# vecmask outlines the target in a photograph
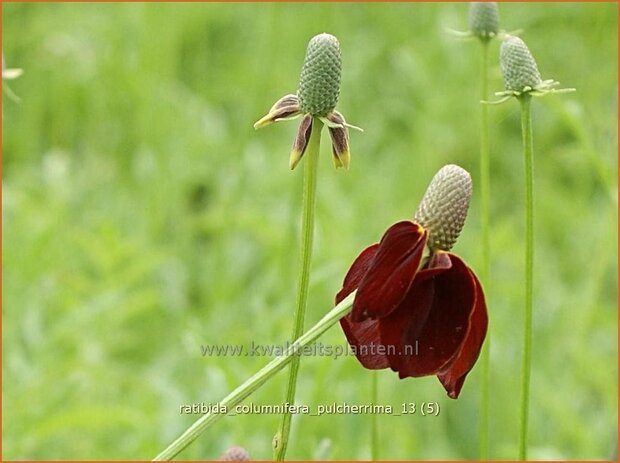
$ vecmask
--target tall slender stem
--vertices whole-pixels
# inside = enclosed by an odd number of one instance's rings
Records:
[[[533,141],[531,123],[530,95],[525,94],[518,99],[521,105],[521,118],[524,155],[525,179],[525,216],[526,220],[525,267],[525,303],[522,372],[520,425],[519,452],[519,460],[527,460],[527,451],[530,381],[531,359],[532,321],[534,244],[533,235],[534,220],[533,213]]]
[[[488,113],[488,105],[480,103],[480,186],[482,262],[480,276],[483,283],[489,292],[490,256],[490,237],[489,233],[490,199],[490,167]],[[486,342],[482,354],[481,402],[480,410],[479,433],[479,453],[481,462],[488,460],[489,450],[489,387],[491,330],[487,332]],[[488,62],[489,40],[480,40],[481,46],[481,101],[486,101],[488,92]]]
[[[355,291],[338,304],[317,323],[288,347],[286,353],[274,359],[224,398],[218,404],[221,409],[231,410],[264,384],[279,371],[302,354],[305,347],[315,341],[332,326],[336,323],[351,310],[355,295]],[[205,430],[220,419],[224,417],[227,413],[208,413],[200,418],[179,437],[155,457],[153,461],[167,461],[172,459],[195,440]]]
[[[314,230],[315,203],[317,179],[318,158],[320,148],[321,132],[323,124],[318,118],[314,118],[312,124],[312,132],[305,155],[304,164],[303,199],[302,228],[302,239],[297,297],[293,332],[291,338],[294,342],[303,332],[310,276],[310,267],[312,254]],[[284,460],[290,434],[292,413],[283,413],[280,426],[273,443],[274,453],[274,459],[278,461]],[[296,357],[291,363],[285,403],[294,404],[295,398],[297,377],[299,368],[300,358]]]
[[[379,438],[378,415],[372,412],[371,417],[371,461],[379,461]],[[378,371],[372,371],[370,377],[371,375],[371,403],[375,406],[378,402]]]

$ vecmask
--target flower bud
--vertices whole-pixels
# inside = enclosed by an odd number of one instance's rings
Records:
[[[335,109],[339,97],[341,74],[341,56],[339,43],[335,36],[324,33],[312,38],[308,45],[304,62],[301,73],[298,94],[301,113],[309,113],[315,116],[326,116]]]
[[[467,171],[456,165],[446,165],[438,171],[431,181],[421,202],[415,214],[415,222],[423,226],[428,232],[428,246],[433,250],[449,251],[455,243],[462,229],[467,215],[472,189],[471,177]]]
[[[249,453],[242,447],[232,447],[226,451],[221,455],[220,461],[249,461],[250,457]]]
[[[500,48],[500,65],[506,89],[512,91],[521,92],[532,89],[541,84],[542,80],[536,63],[526,44],[519,37],[509,36],[502,44]]]
[[[497,4],[494,2],[470,2],[469,19],[470,31],[475,35],[481,38],[489,38],[498,34],[499,28],[499,14]]]

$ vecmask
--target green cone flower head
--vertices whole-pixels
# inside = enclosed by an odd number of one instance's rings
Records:
[[[493,2],[470,2],[469,17],[469,24],[471,33],[476,36],[483,39],[488,39],[497,35],[499,31],[499,15],[497,3]]]
[[[323,33],[312,38],[308,45],[304,62],[301,73],[298,94],[300,108],[302,112],[325,117],[335,109],[339,97],[341,76],[341,55],[339,42],[335,37],[327,33]]]
[[[321,122],[327,126],[332,140],[333,161],[336,168],[343,167],[348,170],[350,160],[348,128],[361,129],[347,123],[343,115],[335,110],[339,95],[341,78],[341,57],[339,41],[333,35],[322,33],[312,38],[308,45],[301,73],[299,87],[297,94],[288,94],[281,98],[273,105],[268,114],[254,124],[257,129],[275,122],[294,119],[303,115],[290,155],[289,165],[291,169],[295,168],[303,156],[310,140],[313,128],[322,129]]]
[[[454,36],[464,40],[478,39],[482,42],[489,42],[492,38],[504,36],[505,32],[499,28],[499,12],[497,3],[493,2],[471,2],[469,5],[469,29],[466,31],[461,31],[450,29],[447,30]]]
[[[506,89],[511,91],[522,92],[530,89],[534,89],[543,82],[535,60],[523,40],[515,36],[509,36],[502,44],[500,50],[500,65]]]
[[[415,221],[426,229],[429,235],[427,243],[431,250],[449,251],[455,243],[463,227],[468,211],[472,190],[471,177],[467,171],[456,165],[447,165],[438,171],[431,181],[415,215]]]
[[[544,96],[550,93],[566,93],[576,91],[572,88],[568,88],[558,89],[559,82],[552,79],[546,80],[542,80],[541,75],[538,69],[536,62],[524,41],[518,37],[514,36],[506,35],[504,40],[500,48],[500,67],[504,78],[505,90],[500,92],[496,92],[495,95],[501,97],[499,100],[488,102],[483,101],[483,103],[494,104],[499,104],[504,102],[513,97],[519,98],[524,95],[529,96]]]

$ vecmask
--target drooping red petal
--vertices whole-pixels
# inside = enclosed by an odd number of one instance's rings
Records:
[[[417,345],[416,355],[402,357],[398,370],[400,378],[422,376],[437,374],[451,364],[460,350],[468,333],[470,324],[470,318],[475,306],[476,283],[469,270],[461,259],[452,254],[445,254],[450,258],[451,265],[450,269],[445,268],[445,259],[439,252],[428,270],[434,271],[434,275],[427,280],[432,286],[433,297],[426,321],[421,329],[417,326],[409,326],[405,332],[401,342],[408,345]],[[420,279],[428,275],[421,274]],[[428,297],[428,293],[424,293],[423,297]]]
[[[417,340],[420,330],[424,327],[432,305],[434,294],[434,283],[432,279],[420,280],[416,278],[410,288],[406,297],[390,315],[378,320],[380,323],[379,327],[381,342],[386,346],[389,365],[392,370],[399,371],[407,357],[416,354],[418,342],[410,343],[411,340]]]
[[[450,269],[452,265],[449,256],[444,253],[435,253],[432,258],[416,275],[407,295],[394,312],[381,320],[380,328],[381,340],[387,348],[387,357],[392,370],[399,371],[408,357],[418,355],[418,339],[421,332],[424,327],[434,300],[435,285],[434,280],[435,276]]]
[[[362,251],[358,257],[355,260],[347,273],[343,282],[343,287],[337,294],[335,300],[336,304],[340,303],[345,298],[358,287],[360,282],[364,276],[376,254],[379,244],[373,244]]]
[[[444,252],[437,252],[432,255],[430,260],[419,270],[416,276],[416,281],[418,280],[423,281],[434,277],[443,272],[450,270],[452,268],[452,264],[449,253]]]
[[[368,320],[358,323],[354,323],[350,321],[351,316],[349,314],[340,320],[340,323],[345,335],[357,358],[364,367],[370,369],[380,369],[388,367],[386,355],[379,355],[377,347],[380,343],[380,339],[378,331],[378,325],[376,320]],[[340,302],[356,289],[369,267],[378,249],[379,244],[373,244],[367,248],[356,258],[344,279],[342,290],[336,295],[336,305]]]
[[[383,236],[380,242],[375,256],[360,283],[351,314],[351,321],[358,322],[370,318],[382,318],[393,312],[400,303],[404,299],[418,269],[426,241],[427,235],[422,227],[410,221],[401,221],[390,227]]]
[[[488,319],[485,299],[482,287],[475,274],[469,269],[471,275],[475,284],[475,305],[474,310],[470,316],[470,327],[464,342],[457,356],[452,364],[444,371],[438,374],[438,378],[448,393],[449,397],[454,399],[458,398],[466,376],[473,367],[479,356],[486,335],[488,323]]]
[[[382,369],[388,367],[388,361],[385,348],[381,346],[381,341],[379,331],[379,320],[368,319],[364,321],[355,323],[350,321],[351,313],[339,321],[347,339],[357,358],[364,367],[370,369]]]

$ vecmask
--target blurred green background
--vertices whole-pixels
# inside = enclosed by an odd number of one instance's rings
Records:
[[[23,77],[9,83],[22,102],[3,99],[3,459],[150,459],[198,417],[178,414],[180,404],[216,402],[269,360],[255,357],[201,357],[201,344],[282,344],[290,334],[297,274],[302,168],[288,171],[288,155],[297,123],[282,123],[255,133],[251,125],[282,95],[295,91],[307,41],[324,30],[339,37],[343,54],[343,79],[339,110],[366,133],[351,132],[352,162],[350,172],[334,171],[326,135],[320,160],[315,249],[307,327],[328,310],[350,264],[361,248],[377,240],[391,223],[411,217],[432,175],[446,163],[460,163],[478,182],[479,44],[455,40],[444,29],[467,29],[467,4],[139,4],[3,4],[3,47],[8,67],[24,68]],[[577,93],[534,100],[536,257],[530,456],[536,459],[605,459],[614,457],[617,429],[617,184],[617,4],[531,4],[500,4],[503,29],[521,29],[544,77],[578,89]],[[492,168],[492,279],[486,283],[492,338],[491,459],[513,459],[517,449],[523,282],[523,174],[518,103],[490,107]],[[380,416],[382,459],[476,459],[480,366],[470,374],[458,402],[448,399],[436,377],[400,380],[391,371],[380,371],[380,402],[399,408],[402,402],[439,401],[440,417]],[[295,418],[289,459],[369,459],[370,415],[336,415]],[[352,358],[314,358],[303,359],[298,390],[299,404],[370,403],[371,374]],[[247,448],[254,459],[269,459],[278,415],[231,416],[218,423],[181,455],[182,459],[215,459],[233,443]],[[477,195],[456,250],[475,269],[480,268],[479,205]],[[282,403],[287,376],[282,372],[250,398],[256,404]],[[494,42],[491,89],[503,90]],[[345,343],[338,326],[321,338],[322,343]]]

